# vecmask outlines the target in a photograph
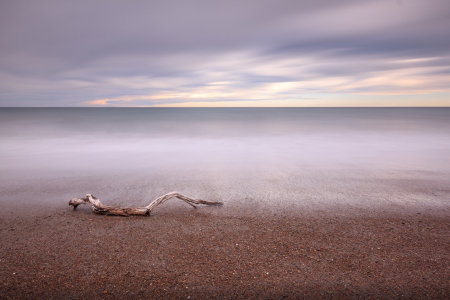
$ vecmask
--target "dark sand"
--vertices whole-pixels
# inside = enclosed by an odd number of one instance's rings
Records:
[[[110,217],[95,214],[86,206],[73,212],[70,208],[41,215],[23,217],[12,214],[1,219],[0,228],[1,249],[0,254],[0,299],[87,299],[152,298],[199,299],[209,298],[222,299],[294,299],[298,298],[361,299],[379,298],[388,299],[450,299],[450,215],[448,210],[432,213],[415,211],[384,213],[368,210],[351,210],[344,214],[315,211],[292,211],[281,213],[263,213],[242,215],[222,214],[224,207],[192,209],[187,206],[169,205],[148,217]]]
[[[295,170],[291,173],[274,168],[261,172],[227,172],[222,169],[209,173],[205,170],[187,170],[146,173],[105,172],[96,173],[91,170],[76,172],[1,172],[0,177],[1,202],[0,219],[0,299],[48,299],[171,298],[182,299],[227,298],[232,299],[335,298],[450,299],[450,194],[448,173],[426,172],[383,172],[346,170],[330,171]],[[225,206],[193,208],[175,199],[161,205],[148,217],[116,217],[97,215],[86,205],[75,211],[67,205],[70,198],[92,193],[107,205],[142,206],[158,196],[174,190],[195,198],[225,202]]]

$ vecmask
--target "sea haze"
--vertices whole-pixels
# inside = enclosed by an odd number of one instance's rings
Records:
[[[61,193],[46,199],[51,202],[88,193],[100,193],[114,199],[122,198],[125,187],[132,196],[128,204],[141,204],[161,193],[177,190],[198,197],[221,199],[235,204],[251,201],[259,203],[302,203],[309,206],[319,204],[383,205],[387,202],[412,205],[421,204],[447,206],[450,168],[450,108],[0,108],[0,151],[2,188],[9,196],[21,202],[41,185],[57,184]]]

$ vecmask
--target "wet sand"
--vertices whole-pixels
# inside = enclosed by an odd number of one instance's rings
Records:
[[[223,213],[224,207],[194,209],[173,203],[148,217],[111,217],[94,214],[87,205],[74,211],[68,207],[62,210],[36,216],[10,216],[1,218],[0,299],[117,299],[121,298],[230,299],[270,299],[325,298],[444,299],[450,297],[450,213],[448,209],[432,213],[412,210],[404,212],[381,213],[374,210],[347,210],[347,214],[338,214],[322,211],[292,211],[235,215]]]
[[[157,298],[194,299],[272,299],[321,298],[446,299],[450,297],[450,211],[447,173],[415,171],[333,170],[269,169],[256,173],[254,168],[247,172],[199,166],[196,170],[167,168],[143,172],[107,171],[1,172],[0,177],[1,202],[0,221],[0,299],[126,299]],[[97,215],[87,205],[72,211],[67,202],[74,197],[81,197],[88,192],[98,196],[105,205],[142,206],[158,196],[174,190],[194,198],[225,202],[223,206],[193,208],[175,199],[161,205],[149,217],[117,217]]]

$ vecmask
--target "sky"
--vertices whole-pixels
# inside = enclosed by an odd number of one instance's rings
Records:
[[[283,107],[398,106],[450,106],[450,0],[228,0],[224,1],[182,0],[125,0],[78,0],[74,1],[52,0],[0,0],[0,107],[142,107]]]

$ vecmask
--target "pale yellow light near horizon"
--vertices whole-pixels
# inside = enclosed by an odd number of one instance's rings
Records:
[[[345,93],[345,88],[337,86],[329,93],[291,94],[285,91],[296,87],[295,83],[276,83],[267,85],[264,89],[245,91],[241,90],[233,92],[212,92],[207,90],[203,91],[198,90],[191,93],[181,93],[169,92],[153,95],[124,96],[112,98],[99,99],[82,103],[87,106],[113,106],[124,107],[128,106],[139,107],[254,107],[328,107],[381,106],[385,107],[394,106],[403,106],[407,107],[414,106],[450,106],[450,93],[442,90],[417,90],[412,93],[406,93],[402,90],[392,90],[388,92],[377,92]],[[385,82],[387,78],[373,78],[367,82]],[[403,85],[415,84],[404,80]],[[355,86],[346,85],[346,89],[355,88]]]
[[[176,103],[159,103],[144,105],[121,104],[119,105],[109,104],[107,99],[93,101],[93,104],[88,106],[128,107],[126,106],[135,107],[450,107],[450,94],[428,94],[406,95],[367,95],[345,94],[331,94],[327,95],[321,94],[316,95],[308,95],[312,98],[290,99],[244,100],[228,101],[230,100],[217,101],[202,101],[199,99]]]
[[[394,94],[393,97],[375,96],[355,95],[326,95],[328,97],[311,99],[286,99],[270,100],[248,101],[228,101],[206,102],[193,102],[173,103],[152,105],[152,107],[450,107],[450,95],[446,95],[444,99],[440,97],[436,99],[429,95],[420,95],[426,97],[414,97],[396,98]]]

